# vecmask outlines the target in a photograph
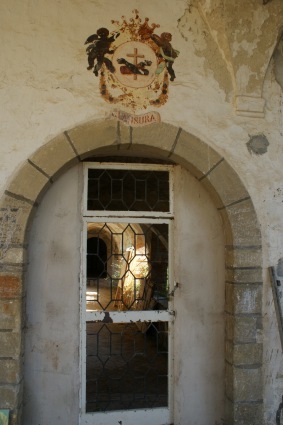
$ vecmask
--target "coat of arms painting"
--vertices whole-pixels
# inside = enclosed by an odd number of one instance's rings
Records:
[[[101,27],[93,34],[88,37],[86,41],[87,46],[86,50],[88,61],[87,69],[93,72],[96,77],[100,78],[100,92],[103,98],[109,103],[122,105],[134,111],[152,106],[158,107],[165,104],[168,98],[168,90],[170,81],[174,81],[176,77],[174,69],[174,62],[180,52],[172,47],[172,35],[168,32],[161,32],[155,35],[155,30],[161,26],[154,23],[150,25],[148,17],[141,21],[137,10],[133,10],[134,17],[127,21],[124,16],[121,21],[110,21],[115,28],[112,32],[107,28]]]

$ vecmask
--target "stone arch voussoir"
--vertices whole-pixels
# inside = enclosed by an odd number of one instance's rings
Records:
[[[0,371],[5,370],[0,388],[11,393],[6,407],[11,409],[14,423],[20,418],[22,374],[21,370],[22,348],[22,308],[24,297],[24,274],[26,259],[26,237],[28,230],[28,224],[37,206],[48,187],[69,167],[89,157],[114,155],[137,156],[170,160],[187,168],[211,195],[218,210],[222,217],[226,243],[226,304],[225,308],[226,338],[226,393],[227,423],[249,425],[262,423],[262,387],[261,382],[262,344],[259,338],[261,327],[262,310],[261,235],[257,217],[250,196],[236,173],[223,157],[206,144],[194,136],[181,129],[165,123],[150,125],[140,128],[127,127],[114,120],[94,121],[78,126],[58,136],[36,151],[22,166],[10,182],[1,200],[0,221],[1,252],[0,261],[0,302],[4,304],[9,302],[11,316],[0,321],[0,328],[7,331],[0,352]],[[14,374],[8,373],[9,368],[15,370]]]

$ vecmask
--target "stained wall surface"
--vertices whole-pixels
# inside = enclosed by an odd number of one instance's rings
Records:
[[[38,424],[57,423],[78,424],[80,377],[79,367],[80,323],[79,309],[80,303],[80,262],[81,228],[79,178],[79,170],[75,167],[57,181],[44,199],[35,217],[30,235],[29,264],[27,275],[26,295],[27,293],[26,314],[24,385],[24,396],[23,423],[27,425]]]
[[[185,170],[179,167],[176,176],[176,185],[178,189],[175,199],[175,226],[174,241],[176,249],[174,253],[175,271],[175,278],[178,283],[174,299],[174,308],[176,312],[176,318],[174,327],[175,363],[175,379],[176,385],[174,389],[175,405],[175,412],[174,419],[176,424],[184,425],[188,423],[188,417],[191,424],[202,425],[217,423],[221,424],[224,419],[224,295],[224,267],[223,232],[220,218],[210,198],[191,175]]]
[[[87,1],[71,0],[32,1],[28,0],[13,2],[2,0],[0,17],[1,49],[0,78],[0,192],[2,196],[20,168],[32,154],[58,134],[94,119],[107,120],[115,107],[102,99],[98,79],[88,70],[84,43],[86,38],[102,26],[114,30],[111,20],[131,19],[133,7],[137,8],[142,19],[146,18],[161,25],[154,32],[171,32],[173,46],[181,52],[175,63],[176,80],[169,85],[169,97],[166,105],[147,109],[159,112],[162,121],[183,129],[206,143],[230,164],[242,181],[253,202],[262,235],[263,294],[262,329],[257,335],[257,339],[263,342],[263,364],[262,397],[264,401],[264,424],[272,423],[283,393],[283,372],[282,351],[268,270],[270,266],[276,267],[283,254],[283,218],[282,214],[283,192],[283,177],[282,164],[283,154],[282,71],[282,30],[283,4],[281,0],[272,0],[264,5],[262,0],[238,1],[226,0],[174,1],[174,8],[171,1],[137,0],[134,5],[125,0]],[[5,219],[0,224],[2,259],[11,239],[5,232]],[[1,394],[5,407],[14,406],[15,395],[5,388]],[[12,253],[7,260],[8,268],[19,262],[18,246],[12,246]],[[1,318],[4,331],[8,325],[6,305],[3,300],[1,304]],[[14,380],[2,373],[3,383],[18,380],[18,375]],[[3,365],[5,364],[8,350],[2,349]],[[6,341],[7,332],[1,332],[2,341]]]
[[[26,295],[27,299],[24,382],[24,425],[31,425],[55,423],[66,424],[78,424],[80,383],[79,361],[80,331],[79,319],[80,311],[80,245],[82,218],[80,214],[82,178],[82,166],[75,166],[58,180],[49,191],[39,208],[30,233]],[[176,313],[173,356],[175,360],[174,369],[174,396],[175,424],[186,425],[188,420],[196,425],[205,425],[209,423],[221,423],[224,417],[224,261],[223,234],[220,217],[208,194],[188,172],[179,166],[175,176],[175,184],[178,189],[174,201],[176,212],[174,230],[175,249],[172,253],[174,260],[175,278],[179,283],[174,299],[174,309]]]

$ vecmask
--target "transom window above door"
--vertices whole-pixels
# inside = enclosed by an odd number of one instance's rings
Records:
[[[106,169],[102,164],[97,164],[94,168],[88,167],[85,172],[85,186],[87,189],[85,193],[84,204],[84,211],[103,215],[105,211],[119,212],[124,215],[130,212],[138,217],[142,211],[146,217],[153,213],[158,213],[164,216],[172,213],[172,166],[167,166],[155,165],[148,168],[143,164],[128,164],[132,167],[127,169],[121,164],[116,164],[108,165]]]

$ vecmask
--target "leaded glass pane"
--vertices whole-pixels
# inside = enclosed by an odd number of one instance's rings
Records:
[[[87,311],[96,311],[101,310],[114,311],[137,310],[159,310],[166,309],[168,304],[168,224],[110,223],[89,223],[88,228],[86,272],[87,276],[86,307]]]
[[[169,212],[169,172],[165,171],[149,170],[132,170],[102,169],[88,169],[88,178],[87,209],[90,211],[136,211]]]
[[[168,322],[153,323],[149,322],[129,323],[108,323],[110,324],[88,322],[87,326],[86,389],[86,412],[91,412],[151,408],[168,406]]]

